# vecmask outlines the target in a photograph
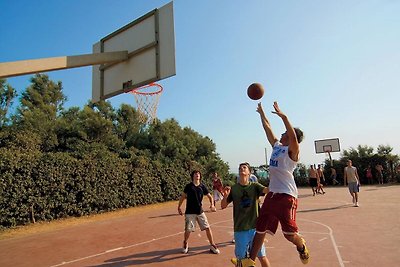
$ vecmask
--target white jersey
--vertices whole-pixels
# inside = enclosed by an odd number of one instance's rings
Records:
[[[273,147],[273,151],[270,159],[269,174],[270,179],[269,188],[270,192],[277,193],[285,193],[290,195],[296,198],[298,197],[298,192],[296,184],[294,179],[293,172],[296,167],[297,163],[290,158],[288,154],[288,146],[282,146],[282,143],[276,142]]]

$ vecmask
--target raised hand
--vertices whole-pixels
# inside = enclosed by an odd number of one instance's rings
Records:
[[[276,100],[273,105],[273,106],[275,110],[276,111],[272,111],[272,113],[276,114],[280,117],[282,118],[287,116],[281,111],[277,102]]]

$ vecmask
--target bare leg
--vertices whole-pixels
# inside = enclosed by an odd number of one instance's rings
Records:
[[[353,199],[353,205],[355,202],[355,194],[352,192],[350,193]]]
[[[205,229],[207,236],[208,239],[210,244],[214,246],[216,246],[214,242],[212,232],[210,228],[206,228],[208,229]]]
[[[298,250],[302,250],[303,248],[304,242],[303,238],[302,238],[297,234],[290,235],[284,234],[284,236],[287,240],[291,242],[295,245],[296,245],[296,246]]]
[[[258,258],[260,262],[262,267],[270,267],[270,264],[268,258],[265,256],[261,257],[258,257]]]
[[[252,247],[250,251],[250,257],[254,262],[256,258],[258,253],[261,248],[265,238],[265,232],[264,234],[256,233],[254,237]]]
[[[184,234],[184,243],[186,244],[190,236],[191,232],[187,231],[185,231]]]

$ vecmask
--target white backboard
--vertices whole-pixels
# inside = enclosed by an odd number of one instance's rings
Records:
[[[128,60],[114,63],[93,66],[92,77],[92,101],[97,102],[144,85],[167,78],[176,74],[175,65],[175,41],[173,11],[173,1],[164,6],[150,12],[101,39],[99,42],[93,45],[93,53],[97,53],[121,51],[128,51]]]
[[[340,147],[339,138],[334,138],[330,139],[326,139],[313,141],[315,142],[315,149],[316,153],[327,153],[328,151],[331,152],[340,152]]]

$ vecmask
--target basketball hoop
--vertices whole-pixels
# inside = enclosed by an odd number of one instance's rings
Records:
[[[128,92],[134,95],[137,106],[137,109],[139,113],[139,119],[142,123],[146,124],[150,124],[154,122],[156,118],[157,109],[160,96],[163,90],[162,86],[156,83],[150,83],[150,84],[140,87],[134,89]]]

